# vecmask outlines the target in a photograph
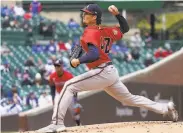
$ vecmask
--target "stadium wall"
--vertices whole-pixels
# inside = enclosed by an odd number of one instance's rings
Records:
[[[19,123],[18,125],[19,119],[19,115],[17,114],[13,115],[3,116],[1,116],[1,131],[18,131],[19,129]]]

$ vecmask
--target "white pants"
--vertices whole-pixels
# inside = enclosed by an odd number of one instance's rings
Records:
[[[72,98],[72,101],[69,107],[68,107],[68,109],[73,119],[74,118],[74,114],[73,114],[73,106],[74,106],[74,102]],[[56,106],[56,103],[58,103],[59,97],[60,96],[60,93],[57,92],[55,92],[55,99],[54,100],[55,105],[54,106]],[[73,97],[72,97],[73,98]]]
[[[160,114],[164,114],[168,112],[168,108],[167,104],[163,103],[158,103],[150,100],[145,97],[131,94],[124,84],[119,80],[119,77],[117,69],[112,65],[109,65],[108,67],[102,68],[93,69],[66,82],[62,91],[60,94],[59,99],[55,105],[53,114],[52,119],[52,123],[57,124],[63,124],[64,119],[67,109],[72,101],[73,93],[82,91],[93,90],[103,89],[107,93],[113,97],[117,100],[126,105],[131,106],[142,107]]]

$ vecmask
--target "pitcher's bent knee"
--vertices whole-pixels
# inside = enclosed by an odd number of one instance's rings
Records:
[[[69,91],[74,94],[74,93],[78,92],[74,85],[70,85],[67,87],[67,91]]]

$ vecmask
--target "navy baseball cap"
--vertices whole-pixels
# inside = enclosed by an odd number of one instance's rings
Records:
[[[64,62],[60,59],[59,59],[54,62],[54,66],[61,66],[63,63]]]
[[[81,9],[81,11],[95,15],[97,15],[97,17],[101,18],[102,16],[102,12],[100,7],[96,4],[90,4],[83,9]]]

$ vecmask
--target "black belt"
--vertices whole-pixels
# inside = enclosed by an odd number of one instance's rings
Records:
[[[105,63],[106,64],[102,67],[96,66],[98,67],[93,68],[93,69],[97,69],[98,68],[102,69],[108,66],[114,64],[112,62],[109,62]]]

